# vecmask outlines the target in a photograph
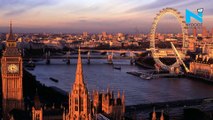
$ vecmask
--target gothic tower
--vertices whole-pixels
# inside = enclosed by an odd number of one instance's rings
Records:
[[[9,118],[8,113],[13,109],[23,109],[23,100],[22,73],[22,59],[21,54],[18,49],[17,46],[17,44],[12,32],[12,23],[10,23],[10,32],[8,37],[6,41],[6,49],[3,53],[3,55],[1,59],[1,65],[2,83],[2,92],[3,110],[3,115],[4,119],[8,119]]]
[[[80,48],[79,47],[78,59],[77,64],[76,75],[74,83],[72,89],[72,91],[69,95],[69,112],[66,118],[68,120],[90,120],[90,103],[88,93],[88,91],[84,82],[83,72],[82,65],[80,50]]]

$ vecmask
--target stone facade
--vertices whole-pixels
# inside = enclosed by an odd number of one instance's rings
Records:
[[[104,92],[93,91],[93,95],[94,101],[93,99],[94,110],[96,114],[99,113],[107,114],[105,115],[109,117],[112,119],[116,120],[120,120],[124,119],[125,109],[125,98],[124,91],[121,97],[119,90],[116,98],[114,94],[114,93],[108,89],[106,93]]]
[[[196,60],[195,61],[190,63],[190,73],[201,76],[202,77],[204,77],[212,79],[213,77],[213,58],[209,58],[208,56],[203,56],[199,55],[201,56],[196,56]]]

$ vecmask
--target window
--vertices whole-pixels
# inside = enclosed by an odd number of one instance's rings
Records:
[[[39,114],[36,114],[36,120],[40,120],[40,118]]]
[[[75,98],[75,103],[77,106],[78,102],[78,98]]]
[[[75,106],[75,111],[78,111],[78,106]]]
[[[80,111],[83,111],[83,100],[84,99],[80,98]]]

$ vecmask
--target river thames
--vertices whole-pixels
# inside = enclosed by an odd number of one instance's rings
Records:
[[[213,85],[209,85],[205,83],[198,81],[191,80],[186,78],[161,78],[149,80],[145,80],[141,78],[127,74],[126,72],[135,71],[147,71],[140,67],[136,66],[132,66],[129,64],[129,60],[114,60],[114,65],[121,66],[121,70],[113,69],[112,65],[106,64],[106,60],[92,60],[90,65],[87,64],[87,60],[83,60],[83,65],[84,79],[90,94],[94,89],[102,91],[105,90],[105,92],[108,86],[110,89],[115,91],[115,95],[118,90],[125,91],[126,99],[126,105],[147,104],[145,103],[163,102],[170,101],[191,99],[202,98],[213,97]],[[71,60],[71,65],[67,65],[61,60],[51,60],[51,65],[46,65],[44,61],[37,63],[35,68],[31,73],[36,76],[36,79],[42,83],[48,86],[54,86],[59,88],[65,91],[70,92],[73,83],[75,79],[75,75],[76,65],[77,59]],[[50,80],[49,77],[55,78],[60,82],[56,83]]]

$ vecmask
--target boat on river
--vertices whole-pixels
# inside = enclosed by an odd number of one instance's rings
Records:
[[[121,66],[113,66],[113,69],[120,70],[121,70]]]
[[[54,78],[50,77],[49,79],[54,82],[58,83],[58,80]]]
[[[35,63],[31,60],[26,64],[25,63],[25,68],[28,70],[34,70],[35,66],[36,67]]]

